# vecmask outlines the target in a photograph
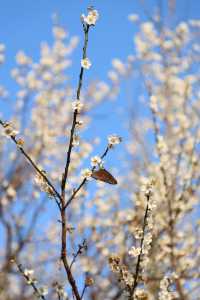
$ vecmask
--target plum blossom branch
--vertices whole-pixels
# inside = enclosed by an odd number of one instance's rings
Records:
[[[46,288],[47,287],[43,287],[39,288],[36,286],[36,279],[31,277],[32,273],[33,275],[33,270],[29,269],[23,269],[22,265],[18,263],[13,259],[12,258],[12,263],[13,261],[16,265],[19,271],[23,276],[26,280],[27,284],[31,285],[37,297],[43,300],[46,300],[46,298],[45,296],[48,292]]]
[[[77,123],[77,118],[79,111],[78,107],[76,106],[74,110],[72,124],[70,133],[69,144],[67,154],[67,159],[66,161],[64,173],[62,179],[61,185],[61,189],[62,197],[63,197],[65,190],[66,182],[68,175],[69,166],[70,164],[71,154],[73,146],[73,142],[75,131],[75,130]],[[88,35],[90,27],[91,26],[87,24],[83,24],[84,34],[84,42],[83,51],[82,60],[85,60],[86,59],[87,51],[88,39]],[[81,70],[80,70],[78,86],[76,95],[77,101],[78,102],[80,102],[80,94],[82,86],[83,77],[84,71],[84,67],[85,66],[81,65]]]
[[[135,272],[133,285],[132,288],[130,288],[129,300],[130,300],[134,299],[134,295],[138,284],[138,280],[140,271],[140,266],[142,258],[143,252],[144,243],[146,227],[147,225],[147,221],[149,209],[149,203],[151,195],[151,191],[150,189],[145,193],[147,204],[146,202],[146,207],[144,216],[143,220],[142,235],[140,242],[140,251],[137,260]]]
[[[62,176],[61,185],[61,205],[60,210],[62,227],[61,232],[61,258],[67,275],[68,281],[71,287],[74,296],[77,300],[81,300],[81,296],[78,289],[77,284],[72,273],[70,265],[67,258],[67,235],[66,237],[67,230],[66,211],[65,196],[65,192],[66,182],[68,177],[68,173],[70,164],[71,156],[72,149],[74,145],[74,141],[76,138],[75,131],[77,123],[78,125],[77,118],[81,107],[80,96],[82,85],[84,69],[88,69],[92,65],[87,57],[88,35],[90,27],[94,25],[98,17],[97,11],[92,9],[88,9],[88,16],[83,18],[82,22],[84,33],[84,42],[82,58],[81,62],[81,66],[76,96],[75,106],[72,102],[74,109],[72,123],[70,133],[69,144],[68,148],[67,155],[64,172]],[[79,190],[84,183],[77,189]]]
[[[49,179],[47,177],[45,172],[41,171],[39,167],[37,165],[25,150],[24,151],[22,139],[17,139],[16,136],[16,131],[12,128],[11,123],[3,122],[0,118],[0,123],[4,129],[7,136],[9,136],[11,139],[17,146],[20,151],[25,157],[36,171],[37,171],[47,184],[49,187],[51,191],[52,195],[56,197],[61,201],[61,196]],[[58,206],[60,206],[60,203],[56,200]]]

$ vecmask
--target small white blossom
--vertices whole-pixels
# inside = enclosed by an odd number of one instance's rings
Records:
[[[86,17],[83,13],[81,16],[82,21],[88,25],[91,26],[91,25],[95,25],[97,20],[98,20],[99,16],[99,15],[98,11],[93,9],[89,9],[88,15]]]
[[[129,255],[135,257],[139,256],[140,252],[141,252],[141,248],[132,247],[128,252]]]
[[[24,274],[25,276],[29,276],[33,275],[34,271],[33,269],[26,269],[28,268],[24,269]]]
[[[12,198],[14,198],[16,195],[16,190],[11,186],[10,185],[6,191],[7,195]]]
[[[89,69],[91,67],[91,63],[89,59],[87,58],[85,58],[81,60],[81,66],[85,69]]]
[[[100,157],[99,156],[95,156],[91,158],[91,166],[96,166],[100,165],[102,161]]]
[[[77,99],[76,101],[72,102],[72,106],[73,110],[78,110],[76,111],[80,112],[83,106],[83,103],[79,100]]]
[[[55,195],[54,191],[53,190],[46,181],[42,175],[38,172],[37,172],[35,177],[34,180],[36,184],[37,185],[39,186],[41,190],[47,193],[50,197],[54,197]],[[43,170],[40,171],[46,176],[46,172]]]
[[[155,185],[155,180],[154,178],[150,178],[142,177],[141,180],[142,183],[141,188],[141,192],[142,192],[146,193],[144,194],[147,195],[151,194]]]
[[[48,287],[47,286],[43,286],[38,289],[38,290],[41,296],[44,296],[48,294]]]
[[[87,179],[87,180],[91,178],[92,172],[90,169],[86,168],[87,169],[83,169],[81,173],[82,177]]]
[[[22,65],[27,65],[31,63],[31,59],[25,55],[26,54],[22,51],[19,51],[16,56],[16,60],[17,64]]]
[[[79,145],[80,143],[80,139],[78,135],[76,135],[78,134],[74,135],[72,144],[73,144],[74,147]]]
[[[19,132],[14,129],[11,123],[7,123],[3,125],[4,127],[4,134],[8,137],[12,136],[15,137]]]
[[[82,120],[78,120],[76,123],[77,126],[81,127],[83,125],[83,121]]]
[[[119,144],[121,141],[122,140],[121,137],[118,136],[114,134],[109,136],[108,137],[108,143],[110,147],[114,147],[112,146]]]
[[[160,300],[172,300],[173,298],[172,294],[169,290],[170,282],[169,278],[165,277],[161,280],[160,285],[160,290],[158,295],[159,299]]]

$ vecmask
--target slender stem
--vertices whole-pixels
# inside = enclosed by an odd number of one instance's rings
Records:
[[[85,284],[81,294],[81,298],[82,300],[87,287],[87,285]]]
[[[67,178],[68,176],[69,166],[70,164],[71,154],[73,146],[73,141],[75,130],[75,129],[77,122],[78,111],[79,110],[75,109],[73,115],[72,125],[71,127],[69,143],[67,154],[67,158],[65,166],[64,174],[63,175],[61,185],[61,189],[62,197],[64,196]],[[86,58],[88,41],[88,34],[90,26],[88,25],[84,26],[84,40],[83,53],[82,58],[84,59]],[[83,77],[84,71],[84,69],[85,68],[81,67],[79,77],[78,86],[76,96],[77,100],[81,99],[80,98],[80,94],[82,86]]]
[[[77,121],[78,111],[79,110],[75,109],[73,114],[73,118],[72,123],[70,134],[69,143],[66,162],[64,172],[62,177],[61,186],[61,206],[60,211],[61,215],[62,229],[61,237],[62,241],[61,252],[61,259],[63,263],[67,276],[69,282],[76,300],[81,300],[81,296],[80,296],[76,282],[74,278],[69,264],[67,258],[67,241],[66,232],[67,234],[66,214],[65,193],[66,182],[68,177],[68,173],[70,164],[71,154],[73,146],[73,142]],[[84,33],[84,40],[83,53],[82,58],[85,59],[86,57],[88,41],[88,34],[90,26],[88,25],[83,25]],[[77,92],[76,96],[78,101],[79,99],[80,101],[80,96],[82,85],[84,70],[83,66],[82,68],[81,66],[79,77]],[[79,189],[83,186],[80,186],[78,190],[81,190]],[[84,183],[81,185],[84,185],[85,181]]]
[[[32,166],[43,178],[49,186],[50,186],[54,193],[57,198],[61,201],[61,196],[58,192],[54,186],[44,173],[44,172],[41,171],[37,165],[33,160],[23,148],[22,146],[18,146],[17,140],[15,136],[11,135],[10,137],[12,140],[17,146],[17,147],[20,151],[26,158]],[[6,123],[1,120],[0,119],[0,124],[5,128]],[[57,202],[58,206],[60,206],[59,202]]]
[[[65,210],[64,205],[61,210],[62,228],[62,235],[61,239],[62,239],[61,257],[65,270],[66,271],[68,280],[71,286],[73,292],[76,299],[77,300],[81,300],[77,286],[74,278],[69,265],[68,263],[66,249],[66,231],[67,233],[66,218]]]
[[[28,275],[25,274],[21,264],[19,264],[15,261],[16,264],[18,269],[22,275],[23,275],[27,282],[30,282],[30,284],[32,287],[37,296],[38,297],[42,299],[42,300],[46,300],[45,296],[41,294],[39,290],[35,284],[33,280],[32,282]]]
[[[87,249],[87,247],[86,240],[84,239],[82,244],[79,245],[78,248],[77,252],[74,254],[73,253],[73,258],[70,264],[70,269],[71,269],[76,260],[77,257],[82,254],[83,250],[86,249]]]
[[[147,206],[146,204],[145,214],[143,220],[142,237],[140,243],[140,251],[139,255],[137,259],[136,267],[134,281],[132,288],[130,290],[129,300],[135,299],[134,298],[135,290],[136,290],[138,283],[138,279],[140,271],[140,265],[143,252],[143,246],[145,235],[145,229],[146,229],[148,213],[149,209],[149,204],[150,194],[149,192],[146,196],[147,200]]]

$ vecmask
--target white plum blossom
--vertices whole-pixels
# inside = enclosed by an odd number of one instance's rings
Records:
[[[87,69],[89,69],[91,66],[92,65],[89,59],[87,58],[85,58],[81,60],[81,64],[82,68]]]
[[[6,123],[3,125],[4,129],[4,133],[8,138],[12,136],[14,137],[20,132],[16,130],[13,128],[13,127],[12,123]]]
[[[86,17],[83,13],[81,16],[82,21],[83,19],[83,22],[90,26],[93,25],[95,25],[99,17],[99,15],[98,11],[90,8],[89,10],[88,8],[88,14]]]
[[[26,276],[30,276],[34,274],[34,270],[33,269],[29,269],[25,268],[24,271],[24,275]]]
[[[101,164],[102,162],[101,158],[99,156],[95,156],[91,158],[91,166],[97,166]]]
[[[81,172],[81,175],[82,177],[87,179],[87,180],[91,179],[92,172],[89,168],[85,168],[87,169],[83,169]]]
[[[160,290],[158,296],[159,300],[171,300],[173,299],[173,295],[172,294],[169,290],[170,282],[169,278],[165,277],[161,280],[160,285]]]
[[[31,63],[31,59],[25,55],[26,54],[22,51],[19,51],[16,56],[16,62],[20,65],[27,65]]]
[[[128,252],[129,255],[135,257],[136,257],[140,254],[141,250],[141,248],[137,248],[133,246],[132,248],[131,246],[131,248]]]
[[[41,296],[44,296],[48,294],[48,287],[47,286],[43,286],[38,289],[38,290]]]
[[[108,138],[108,143],[110,147],[111,147],[120,143],[122,139],[121,138],[121,137],[115,134],[111,134],[113,135],[109,135]]]
[[[76,101],[72,102],[72,107],[75,112],[76,109],[79,113],[83,107],[83,103],[79,100],[77,99]]]
[[[72,144],[75,148],[75,146],[79,146],[80,142],[80,138],[78,134],[76,134],[73,136],[73,140]]]

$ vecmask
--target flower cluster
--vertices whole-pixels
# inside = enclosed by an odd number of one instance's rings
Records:
[[[137,247],[139,248],[137,248],[133,246],[132,248],[131,246],[131,248],[128,252],[129,255],[133,257],[135,257],[139,256],[140,252],[141,252],[141,248]]]
[[[72,106],[73,110],[78,112],[79,114],[80,112],[81,111],[83,107],[83,103],[79,100],[75,100],[77,101],[72,102]]]
[[[109,264],[111,270],[118,275],[118,280],[124,285],[126,289],[130,289],[132,286],[134,279],[132,273],[128,271],[128,270],[127,266],[122,263],[120,257],[117,255],[111,255],[108,260]]]
[[[34,271],[33,269],[29,269],[25,268],[24,270],[21,269],[21,265],[20,268],[20,269],[26,279],[26,280],[29,285],[36,284],[37,282],[36,278],[34,276],[33,278]]]
[[[18,267],[26,279],[27,283],[27,284],[32,285],[34,285],[35,289],[36,296],[41,296],[39,297],[44,296],[48,294],[48,287],[46,286],[42,286],[38,288],[37,289],[35,285],[37,282],[36,278],[33,277],[34,271],[33,269],[29,269],[25,268],[23,271],[21,265],[19,266]]]
[[[61,297],[63,300],[67,300],[68,299],[67,294],[64,289],[63,285],[57,282],[53,282],[52,286],[53,286],[54,289],[56,294],[57,294],[59,300]]]
[[[40,171],[45,175],[43,176],[39,173],[37,171],[35,178],[35,183],[39,186],[41,190],[47,193],[50,197],[54,197],[55,195],[55,194],[51,186],[49,186],[49,185],[45,179],[44,176],[46,176],[46,172],[44,170]]]
[[[160,290],[158,296],[159,298],[157,299],[162,300],[170,300],[174,299],[173,295],[172,294],[169,290],[170,285],[171,285],[170,281],[168,277],[165,277],[161,280],[160,285]]]
[[[13,128],[13,127],[12,123],[8,123],[8,122],[3,125],[4,129],[4,134],[8,137],[15,137],[19,132]]]

